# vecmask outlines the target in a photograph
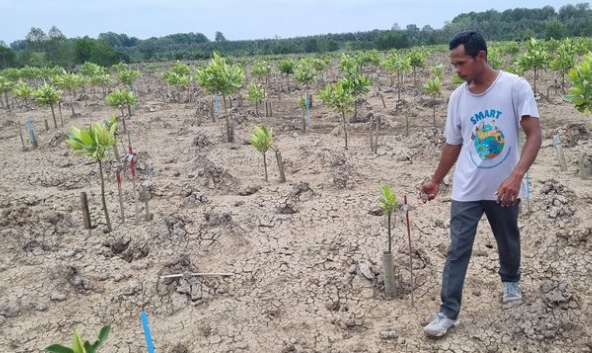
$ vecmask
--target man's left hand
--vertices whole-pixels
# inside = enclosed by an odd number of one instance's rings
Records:
[[[503,182],[497,190],[495,194],[497,197],[497,203],[502,205],[502,207],[507,207],[512,206],[517,204],[519,197],[522,179],[514,176],[510,176]]]

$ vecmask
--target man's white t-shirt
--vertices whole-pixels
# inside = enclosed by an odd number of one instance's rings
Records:
[[[523,116],[540,117],[531,87],[526,80],[516,75],[500,71],[496,79],[485,92],[478,94],[471,93],[466,82],[459,87],[452,93],[449,103],[445,133],[446,143],[453,145],[463,144],[454,174],[452,200],[459,201],[497,200],[495,192],[509,175],[518,163],[520,158],[519,141],[520,122]],[[525,196],[525,184],[523,180],[519,197]]]

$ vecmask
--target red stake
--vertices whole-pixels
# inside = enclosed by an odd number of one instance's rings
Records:
[[[409,248],[409,268],[411,276],[411,301],[413,307],[414,305],[414,280],[412,262],[412,256],[411,251],[412,253],[411,238],[410,226],[409,213],[409,207],[407,201],[407,197],[405,194],[404,198],[404,202],[405,208],[404,208],[406,216],[406,223],[408,236]]]

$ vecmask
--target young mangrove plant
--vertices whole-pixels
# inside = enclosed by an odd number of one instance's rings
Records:
[[[78,333],[75,328],[72,340],[72,348],[67,347],[57,344],[50,345],[50,346],[44,349],[48,352],[57,353],[96,353],[99,348],[101,347],[108,337],[112,326],[104,326],[100,331],[98,339],[92,344],[88,341],[83,341]]]
[[[267,164],[266,155],[267,151],[272,148],[273,137],[271,128],[269,128],[264,125],[256,125],[254,129],[253,133],[250,137],[250,142],[253,147],[263,154],[263,158],[265,174],[265,180],[267,183],[268,179]]]
[[[84,129],[79,129],[73,126],[68,131],[65,143],[79,155],[85,157],[91,158],[97,162],[99,166],[99,170],[101,185],[101,195],[103,208],[107,225],[107,229],[110,233],[112,229],[107,206],[105,196],[105,189],[102,162],[108,157],[108,151],[116,145],[117,141],[115,137],[115,133],[117,128],[117,124],[112,124],[109,131],[101,121]]]

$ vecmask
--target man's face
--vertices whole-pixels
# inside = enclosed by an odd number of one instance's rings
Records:
[[[484,64],[486,59],[486,53],[483,51],[479,52],[477,56],[474,58],[466,53],[462,43],[450,52],[451,63],[455,69],[457,73],[463,80],[467,81],[471,81],[478,77],[484,68]]]

